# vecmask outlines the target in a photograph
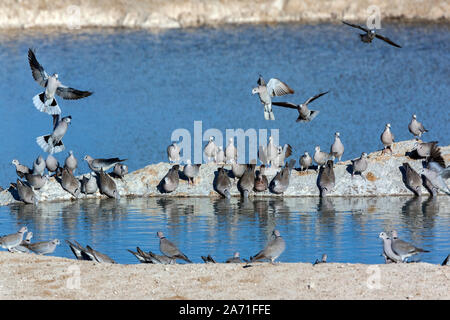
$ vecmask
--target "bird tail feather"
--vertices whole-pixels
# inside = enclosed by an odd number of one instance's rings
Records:
[[[52,100],[51,103],[46,103],[45,100],[45,93],[43,92],[33,97],[33,103],[34,105],[39,111],[47,113],[51,115],[57,115],[61,114],[61,110],[58,105],[55,99]]]

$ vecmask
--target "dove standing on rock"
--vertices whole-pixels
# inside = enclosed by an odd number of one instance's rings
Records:
[[[28,52],[28,58],[30,67],[32,71],[32,76],[39,85],[45,88],[45,91],[37,95],[32,99],[35,106],[39,111],[47,113],[54,116],[62,113],[55,99],[55,94],[65,99],[71,100],[84,98],[90,96],[93,92],[86,91],[82,91],[65,86],[60,82],[56,73],[50,76],[46,72],[37,60],[33,50],[29,49]]]
[[[214,141],[214,137],[212,136],[209,137],[209,141],[207,144],[204,149],[204,153],[206,157],[207,162],[209,162],[213,160],[215,158],[218,148]]]
[[[164,235],[161,231],[157,232],[157,234],[160,240],[160,244],[159,246],[161,253],[162,253],[166,256],[172,259],[180,259],[185,261],[189,263],[193,263],[187,257],[187,256],[182,253],[176,246],[176,245],[169,241]]]
[[[58,239],[54,239],[50,241],[45,241],[27,244],[23,245],[31,251],[37,254],[42,255],[49,254],[53,253],[56,248],[56,246],[60,244],[60,242]]]
[[[180,160],[180,148],[177,143],[173,142],[172,144],[167,147],[167,153],[169,162],[179,162]]]
[[[26,173],[28,174],[25,174],[25,177],[30,186],[37,190],[37,189],[41,189],[47,182],[49,179],[49,175],[42,176],[38,174],[36,174],[38,175]]]
[[[62,172],[61,183],[62,188],[71,194],[76,198],[79,198],[81,191],[81,184],[80,182],[73,174],[68,168],[64,168]]]
[[[367,169],[368,165],[367,157],[367,153],[363,152],[361,155],[361,157],[357,159],[351,160],[352,164],[352,178],[353,178],[355,173],[360,173],[361,177],[365,180],[365,178],[363,174],[363,172]]]
[[[281,167],[284,163],[286,158],[290,157],[290,156],[292,153],[292,148],[289,144],[285,144],[283,147],[279,146],[277,148],[277,153],[273,161],[274,167],[278,167],[277,168]]]
[[[5,249],[9,250],[10,252],[12,248],[16,247],[22,243],[23,237],[24,235],[28,230],[26,226],[23,226],[18,232],[0,237],[0,246]]]
[[[164,191],[164,192],[168,193],[172,192],[178,187],[179,181],[179,165],[175,165],[171,168],[170,168],[168,172],[161,181],[161,186]]]
[[[301,156],[299,160],[300,166],[301,171],[306,170],[310,167],[312,163],[312,159],[308,152],[305,152],[304,155]]]
[[[413,134],[417,141],[419,136],[420,138],[422,134],[426,132],[428,132],[428,130],[424,128],[424,126],[418,120],[417,122],[417,118],[415,114],[414,115],[413,113],[412,118],[408,126],[409,132]]]
[[[39,157],[34,161],[33,166],[33,175],[38,175],[43,176],[46,168],[46,163],[42,156],[40,154]]]
[[[320,93],[312,97],[311,97],[302,104],[298,105],[288,102],[272,102],[272,105],[274,105],[297,110],[299,115],[296,121],[297,122],[303,123],[312,121],[319,113],[319,111],[313,110],[309,110],[308,108],[308,104],[313,101],[322,96],[328,93],[328,91],[326,92]]]
[[[266,259],[270,260],[273,265],[274,261],[284,252],[285,248],[285,242],[283,238],[281,236],[278,230],[275,230],[271,233],[274,237],[266,246],[264,249],[259,252],[254,256],[250,257],[250,262],[258,261],[259,260]]]
[[[39,199],[38,198],[31,187],[23,183],[21,180],[17,179],[17,183],[16,186],[20,200],[21,200],[25,203],[29,204],[33,204],[37,205]]]
[[[332,155],[328,153],[324,152],[320,150],[320,146],[316,146],[315,148],[315,152],[313,156],[313,160],[317,163],[318,166],[317,171],[319,170],[321,166],[325,165],[328,160],[332,158]]]
[[[390,129],[391,127],[390,123],[387,123],[383,132],[380,138],[384,146],[383,153],[385,153],[387,148],[388,149],[390,150],[390,153],[392,153],[392,146],[395,140],[394,141],[394,136],[391,131]]]
[[[14,164],[16,168],[16,173],[20,178],[24,178],[26,172],[27,173],[31,173],[31,171],[27,166],[20,164],[18,160],[17,159],[13,159],[12,162],[13,166]]]
[[[231,187],[232,186],[231,181],[226,171],[223,167],[219,168],[218,169],[218,174],[216,179],[215,180],[215,186],[214,186],[217,192],[224,197],[228,199],[230,199],[231,195],[230,193]]]
[[[417,254],[421,252],[429,252],[429,251],[416,247],[407,242],[404,241],[398,238],[397,230],[393,230],[392,233],[392,246],[391,244],[392,249],[397,255],[401,257],[402,262],[405,262],[407,258],[413,255]]]
[[[288,85],[279,80],[275,78],[271,78],[267,84],[267,86],[265,82],[261,75],[260,76],[257,82],[259,86],[252,89],[252,94],[258,94],[261,102],[264,107],[264,116],[265,120],[275,120],[274,114],[272,110],[272,102],[271,97],[278,96],[282,96],[288,94],[292,94],[295,92]]]
[[[92,194],[98,191],[98,186],[96,177],[92,175],[92,171],[90,174],[89,172],[89,178],[84,175],[81,182],[81,192],[85,194]]]
[[[265,165],[261,165],[259,171],[257,171],[256,176],[254,182],[254,190],[257,192],[262,192],[267,190],[268,188],[268,181],[267,177],[264,172],[265,170]]]
[[[285,165],[275,176],[270,183],[269,187],[272,192],[276,194],[282,194],[286,191],[289,186],[289,181],[291,172],[295,164],[295,160],[291,159],[288,164],[287,162]]]
[[[344,146],[341,141],[339,132],[336,132],[335,135],[335,139],[330,149],[330,154],[338,158],[338,161],[341,161],[342,156],[344,152]]]
[[[246,168],[247,170],[247,166],[246,164],[232,163],[232,171],[234,179],[240,179],[245,172]]]
[[[405,183],[408,188],[417,196],[421,196],[422,183],[422,179],[420,175],[411,167],[409,163],[403,163],[403,167],[405,171]]]
[[[77,159],[74,157],[72,149],[71,151],[70,149],[68,157],[65,160],[64,168],[66,168],[70,170],[72,174],[76,170],[78,163]]]
[[[238,182],[238,188],[241,193],[242,197],[247,198],[248,198],[249,193],[253,190],[254,186],[255,178],[255,169],[256,165],[254,164],[248,164],[246,169],[244,173]]]
[[[226,163],[233,163],[237,162],[237,149],[234,145],[234,140],[233,138],[229,138],[229,142],[225,150]]]
[[[95,172],[98,172],[102,170],[105,172],[116,165],[118,163],[126,161],[127,159],[112,158],[104,159],[93,159],[91,156],[87,155],[84,158],[85,161],[87,161],[89,168]]]
[[[196,164],[192,165],[190,161],[191,160],[187,160],[187,164],[184,166],[183,171],[184,175],[188,178],[188,184],[193,185],[194,183],[194,179],[199,173],[201,164]]]
[[[318,184],[320,189],[320,196],[322,197],[326,196],[329,192],[331,192],[335,185],[335,176],[333,167],[334,163],[332,160],[328,160],[326,166],[322,168],[321,172],[319,176],[319,180]]]
[[[117,177],[122,179],[127,173],[128,175],[128,166],[124,164],[118,163],[116,163],[113,169],[113,174]]]
[[[219,146],[217,151],[214,157],[214,162],[217,164],[224,164],[225,162],[226,157],[225,156],[225,152],[223,150],[222,146]]]
[[[101,193],[106,195],[111,198],[120,199],[120,195],[118,190],[116,184],[112,178],[101,169],[100,169],[98,182],[99,180],[99,188]]]
[[[57,171],[59,167],[59,163],[57,159],[51,154],[48,154],[48,155],[45,161],[48,172],[52,173]]]
[[[71,116],[69,116],[59,119],[59,115],[55,121],[54,128],[52,134],[38,137],[36,139],[37,144],[46,152],[52,154],[57,153],[63,151],[65,147],[62,141],[62,139],[68,130],[68,126],[71,122]]]

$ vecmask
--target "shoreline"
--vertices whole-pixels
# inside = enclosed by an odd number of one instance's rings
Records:
[[[335,163],[334,170],[336,178],[335,186],[328,196],[333,197],[373,197],[414,195],[405,185],[401,168],[403,162],[408,162],[416,171],[421,168],[423,159],[414,160],[405,155],[413,148],[415,140],[400,141],[393,144],[393,155],[383,154],[380,150],[368,154],[368,168],[364,173],[366,180],[357,175],[352,179],[350,172],[351,164],[350,160]],[[195,185],[190,186],[182,173],[179,174],[180,178],[178,188],[171,193],[161,193],[157,187],[173,164],[163,162],[156,164],[151,164],[145,167],[129,173],[121,179],[114,178],[120,197],[177,197],[181,198],[192,197],[201,197],[218,198],[222,197],[214,190],[213,183],[219,165],[214,163],[202,164],[199,174],[195,179]],[[299,171],[298,157],[290,157],[296,160],[296,164],[291,173],[289,186],[283,195],[273,193],[268,190],[261,192],[251,192],[249,197],[254,199],[271,197],[276,198],[282,197],[286,198],[299,197],[319,197],[320,193],[317,184],[318,175],[313,168],[306,171]],[[39,190],[34,190],[41,202],[65,201],[77,200],[72,195],[65,191],[55,177],[51,177],[47,183]],[[0,207],[19,202],[17,190],[6,189],[0,193]],[[450,161],[450,146],[440,146],[442,156],[447,163]],[[230,193],[232,197],[240,197],[240,193],[237,187],[238,180],[234,181],[231,177],[232,187]],[[98,191],[90,195],[81,194],[78,199],[107,198]],[[267,176],[269,183],[277,172],[273,170]],[[422,194],[427,197],[428,191],[422,186]],[[77,178],[82,179],[83,174],[88,174],[88,172],[81,174],[77,171]],[[227,164],[224,168],[231,171],[231,165]],[[438,195],[445,195],[441,190]],[[182,165],[179,170],[182,172]]]
[[[319,23],[346,20],[364,24],[371,12],[368,8],[375,5],[378,9],[382,20],[397,21],[450,22],[450,3],[437,0],[422,1],[418,0],[398,0],[394,2],[387,0],[364,0],[350,3],[345,0],[328,1],[322,0],[308,0],[304,1],[294,0],[256,0],[252,1],[232,0],[228,1],[212,0],[208,1],[196,0],[176,0],[172,1],[154,0],[135,1],[131,0],[112,0],[107,3],[89,0],[80,0],[76,1],[64,0],[53,3],[43,0],[23,0],[19,3],[14,0],[4,0],[0,5],[0,29],[22,29],[55,27],[59,28],[74,29],[98,27],[104,28],[109,27],[138,28],[143,29],[170,29],[209,26],[220,26],[232,24]]]
[[[100,264],[90,261],[79,261],[65,258],[27,254],[0,252],[0,299],[119,299],[182,300],[186,299],[213,300],[271,300],[288,299],[292,300],[305,299],[394,299],[405,300],[450,299],[450,267],[423,263],[371,265],[340,263],[329,263],[313,266],[309,263],[282,263],[275,265],[268,263],[253,264],[251,268],[243,268],[244,264],[188,264],[166,265],[141,264],[123,265]]]

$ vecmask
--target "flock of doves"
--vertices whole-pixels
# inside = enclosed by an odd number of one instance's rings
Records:
[[[58,74],[48,75],[37,60],[33,50],[29,49],[28,58],[33,78],[46,90],[33,97],[33,104],[40,111],[53,115],[53,133],[36,138],[37,144],[49,155],[45,161],[40,155],[35,161],[32,170],[15,159],[11,162],[16,166],[16,173],[21,178],[26,178],[27,184],[18,178],[16,184],[11,183],[11,188],[17,190],[19,199],[26,203],[37,204],[39,199],[33,190],[42,188],[50,177],[44,174],[45,168],[59,180],[63,189],[78,198],[81,192],[91,194],[98,190],[109,197],[120,199],[113,177],[121,178],[128,173],[128,168],[120,158],[95,159],[86,154],[84,158],[93,172],[83,176],[81,182],[73,175],[78,163],[71,150],[62,168],[53,154],[65,150],[62,139],[66,133],[72,118],[68,116],[61,118],[61,110],[55,98],[55,94],[65,99],[80,99],[92,95],[91,91],[82,91],[65,86],[58,80]],[[238,179],[237,186],[243,198],[247,198],[251,191],[258,192],[269,190],[277,194],[283,194],[288,187],[290,174],[295,164],[294,158],[284,164],[286,159],[292,155],[291,145],[276,146],[270,136],[268,146],[259,146],[258,157],[262,164],[257,172],[255,159],[249,164],[237,164],[237,150],[231,137],[225,150],[215,144],[212,136],[203,150],[207,160],[222,164],[213,183],[214,190],[226,198],[230,198],[231,181],[228,173],[222,165],[226,163],[231,164],[232,177]],[[450,191],[445,181],[450,175],[450,168],[446,166],[436,141],[428,142],[417,141],[409,154],[412,159],[426,159],[424,167],[417,173],[407,162],[403,164],[405,185],[417,196],[421,196],[422,185],[435,197],[439,189],[450,195]],[[264,109],[264,119],[275,120],[272,105],[298,110],[297,122],[311,122],[320,112],[308,109],[308,104],[328,93],[322,92],[308,99],[303,103],[298,105],[290,102],[272,102],[272,97],[295,93],[288,85],[275,78],[270,79],[268,83],[260,76],[251,94],[258,94]],[[335,159],[341,160],[344,150],[344,146],[340,138],[340,133],[336,131],[334,142],[331,146],[329,153],[320,150],[320,146],[316,146],[313,158],[306,152],[299,158],[300,170],[309,170],[313,161],[317,163],[318,181],[321,197],[325,196],[334,188],[335,180],[333,168]],[[51,254],[60,243],[58,239],[47,241],[31,243],[32,234],[25,225],[16,233],[0,237],[0,246],[12,252],[34,252],[38,254]],[[428,252],[398,238],[396,230],[389,235],[382,231],[379,236],[383,241],[383,254],[386,263],[397,262],[406,262],[408,258],[420,252]],[[177,247],[164,236],[162,232],[158,232],[159,246],[162,255],[142,251],[138,246],[136,251],[129,250],[141,263],[152,263],[173,264],[178,259],[192,263]],[[285,251],[285,243],[278,230],[273,230],[273,237],[262,250],[248,260],[243,259],[246,263],[261,260],[269,260],[273,263]],[[84,247],[75,241],[66,240],[75,257],[80,260],[90,260],[102,263],[115,263],[113,259],[93,249],[89,246]],[[174,192],[179,183],[179,165],[175,163],[162,180],[157,188],[164,193]],[[373,39],[378,38],[395,47],[402,48],[388,38],[366,28],[343,21],[347,25],[365,31],[359,36],[362,42],[371,43]],[[383,153],[391,152],[395,137],[388,122],[380,138],[384,146]],[[367,155],[364,151],[359,159],[352,160],[352,176],[359,173],[364,180],[363,172],[368,168]],[[194,179],[199,173],[201,164],[192,164],[188,160],[182,171],[190,184],[194,184]],[[417,140],[427,131],[414,114],[407,128]],[[166,150],[170,162],[179,162],[181,148],[174,142]],[[269,184],[265,171],[269,168],[277,170],[281,168]],[[239,251],[225,263],[242,263]],[[215,263],[214,258],[209,255],[200,257],[207,263]],[[325,253],[321,260],[317,260],[314,264],[326,262],[327,257]],[[450,265],[449,256],[444,260],[443,265]],[[114,167],[113,171],[110,175],[104,172]]]

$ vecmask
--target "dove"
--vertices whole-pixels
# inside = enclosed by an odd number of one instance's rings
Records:
[[[168,193],[172,192],[178,187],[179,181],[179,165],[175,165],[170,168],[168,172],[161,181],[161,186],[164,191],[164,192]]]
[[[104,159],[102,158],[98,159],[94,159],[89,155],[85,155],[84,159],[88,164],[89,168],[95,172],[98,172],[102,170],[105,172],[116,165],[118,163],[120,163],[125,161],[128,159],[110,158]]]
[[[194,183],[194,179],[199,173],[200,168],[201,164],[196,164],[192,165],[190,161],[191,160],[187,160],[187,164],[184,166],[183,171],[184,175],[188,178],[188,183],[193,185]]]
[[[392,242],[391,246],[394,253],[401,257],[402,262],[405,262],[407,258],[413,255],[417,254],[421,252],[429,252],[429,251],[416,247],[407,242],[404,241],[398,238],[397,231],[393,229],[392,234]]]
[[[27,166],[20,164],[18,160],[17,159],[13,159],[12,162],[13,166],[14,164],[16,168],[16,173],[20,178],[24,178],[25,177],[25,173],[31,173],[31,171]]]
[[[54,124],[54,128],[52,134],[38,137],[36,139],[37,144],[46,152],[52,154],[57,153],[63,151],[65,147],[62,141],[62,139],[67,132],[68,126],[71,122],[71,116],[64,117],[59,120],[59,115]]]
[[[71,151],[70,149],[68,157],[65,160],[64,168],[66,168],[70,170],[72,174],[76,170],[78,163],[77,159],[74,157],[72,149]]]
[[[228,139],[229,142],[225,150],[225,153],[226,163],[233,163],[237,162],[237,149],[234,145],[234,140],[232,137]]]
[[[340,138],[340,134],[341,133],[337,132],[335,134],[335,140],[330,149],[330,154],[338,158],[338,161],[341,161],[342,156],[344,152],[344,146],[341,141]]]
[[[319,113],[319,111],[313,110],[308,109],[308,104],[312,102],[318,98],[328,93],[329,91],[325,92],[323,92],[311,97],[302,104],[297,105],[293,103],[289,102],[272,102],[272,105],[279,106],[287,108],[295,109],[297,110],[299,115],[298,116],[296,120],[297,123],[304,123],[312,121]]]
[[[176,245],[171,242],[164,236],[163,232],[159,231],[156,233],[160,240],[160,245],[159,245],[161,253],[162,253],[166,256],[172,259],[180,259],[185,261],[189,263],[193,263],[176,247]]]
[[[97,180],[95,176],[92,175],[92,173],[89,173],[88,177],[85,175],[83,175],[83,177],[81,181],[81,192],[85,194],[92,194],[96,192],[97,192],[98,188]]]
[[[56,248],[56,246],[60,244],[60,241],[57,239],[52,239],[54,240],[38,242],[34,243],[24,244],[25,247],[31,251],[37,254],[42,255],[49,254],[53,253]]]
[[[217,164],[224,164],[225,162],[225,152],[223,150],[222,146],[219,146],[217,151],[214,157],[214,162]]]
[[[32,232],[28,232],[25,239],[21,241],[21,243],[17,246],[13,247],[10,251],[12,252],[25,253],[30,253],[30,250],[24,245],[30,244],[33,236],[33,234]]]
[[[46,167],[46,163],[42,156],[40,154],[39,157],[34,161],[33,166],[33,175],[38,175],[43,176]]]
[[[76,178],[75,178],[73,174],[68,168],[64,168],[62,172],[61,184],[62,188],[74,196],[75,198],[79,198],[81,191],[81,185],[80,181]]]
[[[5,249],[9,250],[10,252],[12,248],[16,247],[22,243],[23,237],[24,235],[28,230],[26,226],[22,226],[18,232],[12,234],[6,235],[0,237],[0,246]]]
[[[45,161],[47,169],[50,172],[55,172],[57,171],[59,167],[59,163],[57,159],[51,154],[48,154],[48,155]]]
[[[430,184],[429,187],[431,187],[435,189],[438,189],[442,191],[448,195],[450,195],[450,190],[444,179],[448,179],[450,176],[450,167],[449,167],[445,169],[441,168],[439,169],[438,170],[439,166],[434,166],[433,169],[425,168],[420,169],[418,173],[422,175],[427,179]],[[432,194],[436,194],[433,191]]]
[[[23,183],[21,180],[17,179],[16,187],[17,189],[20,200],[28,204],[33,204],[37,205],[39,200],[38,198],[31,187]]]
[[[371,43],[375,37],[376,38],[377,38],[384,41],[389,44],[398,48],[401,48],[401,46],[397,44],[388,38],[379,34],[378,35],[374,29],[370,29],[354,24],[343,21],[341,21],[345,24],[354,28],[360,29],[361,30],[365,32],[366,33],[360,34],[359,34],[361,41],[365,43]]]
[[[319,176],[319,181],[318,183],[320,191],[320,196],[322,197],[326,196],[329,192],[331,192],[335,185],[335,176],[334,172],[333,167],[334,162],[332,160],[328,160],[326,166],[321,168],[321,172]]]
[[[91,260],[95,261],[99,263],[103,263],[116,264],[116,262],[108,256],[107,255],[95,250],[91,247],[88,245],[86,245],[86,249],[85,253],[90,256]]]
[[[283,147],[279,146],[277,148],[277,153],[273,161],[273,165],[278,168],[282,166],[284,163],[285,159],[289,157],[292,153],[292,148],[289,144],[285,144]]]
[[[383,255],[385,258],[385,263],[393,262],[397,263],[402,261],[401,257],[396,253],[392,250],[392,239],[384,232],[380,232],[379,236],[383,241]]]
[[[285,165],[275,176],[270,183],[269,187],[272,192],[278,194],[283,194],[287,189],[289,185],[289,180],[291,172],[295,164],[295,160],[291,159],[288,164],[287,162]]]
[[[429,131],[423,127],[425,126],[423,126],[418,120],[417,122],[417,117],[414,113],[412,116],[412,118],[408,126],[408,129],[411,134],[413,134],[416,139],[417,140],[424,133]]]
[[[360,158],[352,160],[351,159],[352,165],[352,178],[353,178],[355,173],[360,173],[361,177],[365,180],[365,178],[363,174],[363,172],[367,169],[368,165],[367,157],[367,153],[363,152],[360,157]]]
[[[267,84],[267,86],[265,82],[261,75],[260,75],[257,82],[258,86],[252,89],[252,94],[258,94],[260,100],[264,107],[264,116],[265,120],[275,120],[274,114],[272,110],[272,102],[271,97],[278,96],[282,96],[288,94],[292,94],[295,92],[288,85],[281,81],[275,78],[271,78]]]
[[[142,263],[163,264],[175,264],[175,259],[171,259],[163,255],[159,255],[155,254],[150,251],[147,253],[143,251],[138,247],[137,248],[137,252],[131,251],[133,250],[127,250],[131,253]]]
[[[384,146],[383,153],[385,153],[387,148],[388,149],[389,149],[392,154],[392,146],[395,140],[394,141],[394,136],[391,131],[390,129],[391,127],[390,123],[387,123],[383,132],[380,138]]]
[[[271,167],[278,154],[278,145],[277,147],[273,141],[272,135],[271,137],[270,135],[268,144],[266,148],[266,157],[268,162],[267,163],[271,165]]]
[[[299,160],[300,166],[301,171],[306,170],[310,167],[312,163],[312,159],[308,152],[305,152],[304,155],[301,156]]]
[[[313,264],[313,266],[319,264],[326,263],[327,261],[327,254],[323,254],[321,260],[316,259],[316,260]]]
[[[39,189],[43,187],[47,182],[49,179],[49,175],[42,176],[38,174],[37,175],[28,173],[27,174],[26,172],[25,177],[29,185],[34,189]]]
[[[122,179],[127,173],[128,175],[128,166],[124,164],[118,163],[116,163],[113,169],[113,174],[117,177]]]
[[[78,260],[92,261],[93,259],[93,257],[85,252],[87,252],[87,249],[82,246],[77,242],[74,239],[73,242],[66,240],[67,243],[77,259]]]
[[[267,177],[264,173],[265,169],[265,165],[261,165],[259,171],[257,171],[256,176],[254,182],[254,190],[257,192],[262,192],[267,190],[268,186],[268,181]]]
[[[167,153],[169,162],[173,163],[174,162],[179,162],[180,160],[180,148],[177,143],[173,142],[172,144],[167,147]]]
[[[405,171],[405,185],[417,196],[421,196],[422,184],[422,179],[420,175],[411,167],[409,163],[403,163],[403,167]]]
[[[111,198],[120,199],[120,195],[118,190],[116,184],[112,178],[101,169],[100,168],[98,183],[99,181],[99,188],[101,193],[106,195]]]
[[[206,256],[201,256],[202,260],[206,263],[216,263],[215,259],[210,255]]]
[[[317,163],[318,167],[317,169],[318,171],[320,167],[326,164],[327,161],[332,158],[332,155],[328,153],[324,152],[320,150],[320,146],[316,146],[315,148],[315,152],[313,156],[313,160]]]
[[[205,146],[204,150],[204,154],[206,157],[207,162],[209,162],[213,159],[214,159],[216,154],[218,150],[218,148],[214,141],[214,137],[210,135],[208,144]]]
[[[285,242],[283,238],[281,236],[278,230],[275,230],[271,233],[274,237],[274,239],[270,240],[267,244],[265,248],[259,252],[254,256],[250,257],[250,262],[252,262],[265,259],[270,260],[273,265],[274,261],[284,252],[285,248]]]
[[[237,186],[239,190],[241,193],[242,197],[247,198],[248,198],[249,193],[253,190],[254,186],[255,178],[255,169],[256,165],[254,164],[248,164],[246,169],[244,173],[239,180]]]
[[[231,195],[230,193],[231,187],[231,181],[227,173],[223,167],[219,168],[218,169],[218,174],[216,179],[215,180],[215,189],[219,194],[228,199],[230,199]]]
[[[45,88],[44,92],[38,94],[32,99],[35,106],[39,111],[47,113],[54,116],[62,113],[55,98],[55,94],[65,99],[73,100],[87,97],[93,94],[89,91],[82,91],[69,87],[63,85],[59,80],[58,74],[48,75],[42,66],[38,61],[32,49],[28,49],[28,59],[34,80],[41,86]]]
[[[241,259],[240,258],[240,254],[239,252],[235,252],[233,256],[233,257],[229,258],[224,262],[226,263],[242,263]]]
[[[412,152],[413,151],[415,150],[420,157],[426,157],[430,156],[431,152],[432,149],[437,147],[437,141],[434,141],[430,142],[421,142],[423,143],[415,142]]]
[[[241,178],[247,168],[247,164],[232,163],[232,171],[234,179],[238,179]]]

